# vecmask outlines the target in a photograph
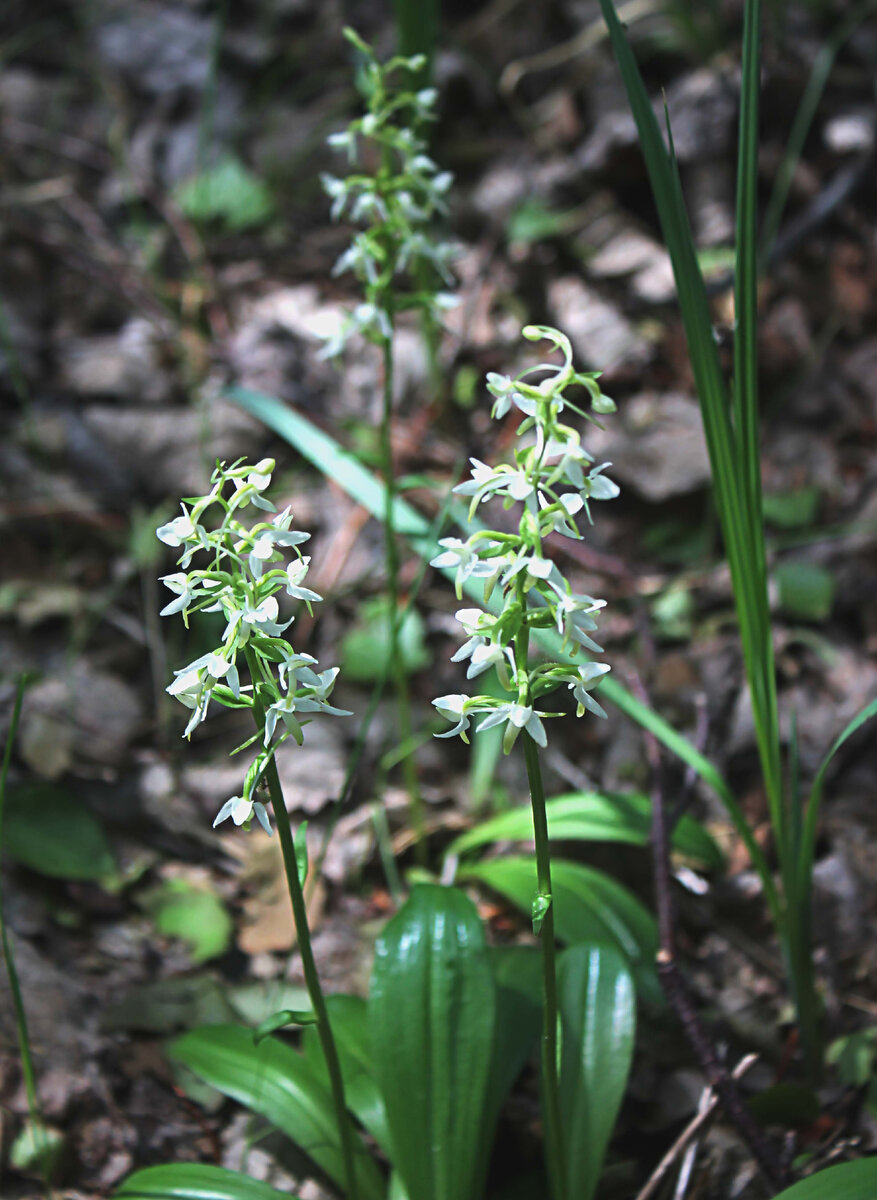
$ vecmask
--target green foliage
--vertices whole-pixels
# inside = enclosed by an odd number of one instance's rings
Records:
[[[215,222],[228,232],[237,232],[263,224],[271,218],[274,212],[274,204],[268,187],[235,156],[227,155],[216,164],[184,182],[176,188],[175,198],[185,216],[199,224]]]
[[[375,597],[360,604],[356,622],[342,640],[340,654],[341,668],[346,679],[352,682],[371,684],[390,673],[392,642],[389,605],[386,597]],[[430,656],[425,643],[425,625],[418,612],[411,607],[405,614],[398,626],[398,649],[402,669],[410,674],[429,665]]]
[[[292,1200],[288,1194],[238,1172],[206,1164],[183,1163],[151,1167],[135,1172],[114,1193],[122,1200]]]
[[[428,885],[419,887],[385,929],[377,944],[368,1008],[375,1071],[385,1103],[395,1165],[410,1197],[420,1200],[479,1200],[493,1131],[485,1122],[496,1008],[495,986],[486,956],[482,926],[472,903],[460,891]]]
[[[232,920],[220,898],[213,890],[203,886],[197,886],[184,879],[168,879],[148,900],[157,931],[166,936],[177,937],[188,943],[192,962],[199,964],[222,955],[229,948],[233,932]]]
[[[724,790],[721,797],[758,873],[782,945],[808,1069],[813,1078],[820,1072],[819,1015],[812,961],[812,865],[823,767],[806,806],[794,782],[788,788],[784,782],[768,592],[758,441],[757,340],[757,248],[756,226],[760,21],[760,0],[747,0],[745,8],[738,159],[735,294],[736,331],[730,404],[712,332],[710,310],[685,207],[669,128],[666,148],[641,76],[611,0],[600,0],[637,128],[675,278],[710,459],[714,493],[730,569],[760,759],[779,865],[779,887],[736,799]],[[831,601],[826,580],[810,580],[805,597],[809,616],[826,613]],[[786,589],[791,602],[801,602],[794,589]]]
[[[614,947],[629,963],[641,995],[652,1005],[662,1005],[662,994],[654,968],[654,959],[657,948],[657,933],[654,918],[630,891],[599,870],[563,860],[554,860],[552,864],[552,901],[558,939],[571,944],[602,944]],[[537,881],[534,857],[508,856],[465,865],[458,870],[458,877],[465,881],[474,880],[503,895],[524,915],[530,916]]]
[[[814,563],[789,561],[779,564],[772,573],[777,587],[779,605],[784,614],[791,618],[818,623],[827,620],[832,610],[836,588],[835,576],[831,571]]]
[[[620,842],[642,846],[649,845],[651,822],[651,802],[648,797],[635,793],[578,792],[557,797],[546,802],[549,838],[558,841],[597,841]],[[533,841],[533,817],[531,808],[522,806],[499,815],[479,824],[456,838],[448,848],[448,855],[461,855],[494,841]],[[723,866],[723,857],[714,840],[699,822],[684,813],[674,828],[672,845],[677,852],[707,869],[718,870]]]
[[[821,497],[820,489],[815,484],[784,492],[766,493],[763,497],[763,509],[766,522],[780,529],[799,529],[811,525],[817,516]]]
[[[184,1035],[172,1043],[169,1052],[173,1059],[182,1063],[211,1086],[263,1116],[284,1133],[332,1180],[341,1187],[346,1185],[340,1137],[331,1093],[300,1054],[273,1038],[267,1038],[255,1046],[251,1032],[240,1027],[226,1025],[203,1028]],[[381,1200],[383,1190],[379,1173],[360,1144],[356,1162],[359,1191],[364,1200]]]
[[[877,1158],[868,1158],[833,1166],[812,1175],[780,1193],[774,1200],[873,1200],[877,1192]]]
[[[80,881],[98,881],[111,875],[115,869],[115,862],[102,826],[83,803],[62,787],[50,783],[34,782],[11,787],[7,798],[3,834],[4,848],[12,858],[31,869],[49,877]]]
[[[633,1054],[636,1010],[633,984],[625,958],[611,947],[598,945],[573,946],[560,957],[558,978],[562,1032],[561,1045],[560,1093],[566,1155],[567,1195],[585,1200],[591,1200],[596,1190],[604,1158],[626,1087]]]

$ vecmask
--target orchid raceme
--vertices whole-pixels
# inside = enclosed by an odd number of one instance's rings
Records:
[[[281,622],[277,593],[283,591],[310,606],[322,598],[303,584],[311,560],[298,549],[311,535],[291,528],[292,516],[288,508],[279,514],[264,497],[275,463],[267,458],[252,466],[240,461],[228,467],[219,462],[211,477],[209,493],[182,504],[182,514],[157,529],[158,540],[182,551],[178,565],[188,569],[196,553],[206,556],[207,565],[195,570],[184,569],[162,577],[174,597],[160,615],[181,613],[186,624],[192,612],[221,612],[226,622],[220,646],[178,670],[167,691],[192,711],[183,736],[188,737],[206,717],[211,700],[228,707],[253,707],[255,689],[265,716],[261,748],[248,771],[241,796],[231,797],[220,810],[215,825],[230,817],[236,825],[249,826],[253,815],[265,829],[270,829],[266,808],[254,797],[265,768],[279,745],[291,735],[301,745],[303,734],[301,717],[319,713],[350,715],[329,702],[338,668],[317,672],[314,657],[297,653],[283,636],[294,618]],[[241,651],[258,669],[257,677],[242,686],[237,664]],[[251,505],[259,511],[256,521],[248,526],[238,515]],[[286,565],[283,551],[292,551],[295,559]]]
[[[595,464],[574,427],[559,420],[567,411],[587,420],[594,419],[565,394],[573,386],[585,387],[593,413],[613,412],[615,404],[599,390],[598,374],[575,371],[570,341],[561,332],[547,327],[527,326],[522,335],[530,341],[547,340],[564,355],[562,364],[542,362],[513,378],[492,373],[487,376],[487,388],[495,398],[492,415],[499,420],[516,408],[522,415],[513,462],[492,467],[473,457],[471,478],[453,490],[471,498],[470,517],[481,503],[499,498],[506,509],[522,504],[517,533],[481,529],[466,540],[447,538],[439,542],[442,552],[432,560],[433,567],[456,568],[457,596],[467,578],[483,580],[485,603],[497,587],[503,599],[498,616],[476,609],[461,609],[456,615],[468,638],[452,661],[468,661],[468,680],[493,667],[503,688],[514,697],[509,701],[485,695],[449,695],[433,702],[440,713],[456,725],[440,737],[458,734],[466,741],[471,717],[481,716],[475,732],[504,725],[503,748],[507,754],[524,728],[539,746],[547,745],[543,720],[563,714],[535,709],[535,701],[564,686],[571,690],[580,716],[587,710],[599,716],[607,715],[590,693],[610,667],[604,663],[544,663],[531,667],[522,648],[521,634],[537,628],[556,627],[573,656],[583,648],[599,654],[602,649],[591,636],[597,629],[595,615],[606,602],[574,591],[557,566],[546,554],[543,541],[552,533],[576,539],[581,537],[574,518],[583,511],[590,521],[590,502],[617,497],[619,488],[603,473],[610,463]]]
[[[438,323],[442,312],[457,302],[453,296],[425,284],[424,279],[452,283],[448,265],[452,253],[449,245],[435,240],[430,231],[436,217],[447,213],[446,196],[452,181],[451,173],[440,170],[427,153],[427,143],[416,130],[434,118],[435,89],[408,90],[406,83],[424,64],[423,56],[391,58],[385,65],[379,62],[371,49],[352,29],[344,33],[362,57],[360,84],[366,103],[367,112],[328,139],[331,147],[345,152],[349,169],[346,178],[323,174],[323,188],[332,200],[331,217],[336,220],[345,217],[354,225],[364,226],[334,266],[333,274],[355,273],[366,299],[349,313],[338,334],[328,340],[322,352],[324,358],[337,355],[356,332],[379,344],[392,339],[396,310],[417,309]],[[411,282],[406,290],[403,276]]]

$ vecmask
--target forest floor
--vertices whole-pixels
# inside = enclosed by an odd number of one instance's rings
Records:
[[[233,384],[277,396],[376,468],[380,376],[372,347],[353,346],[340,366],[320,359],[320,336],[357,297],[348,277],[330,275],[350,228],[331,222],[319,174],[343,169],[325,140],[358,110],[344,23],[391,54],[390,7],[369,1],[263,0],[247,5],[151,0],[7,0],[0,15],[0,432],[0,734],[8,727],[18,674],[33,670],[14,751],[5,835],[4,896],[46,1117],[65,1142],[58,1194],[76,1200],[104,1198],[134,1167],[181,1159],[224,1163],[291,1187],[301,1164],[277,1165],[234,1106],[179,1080],[162,1051],[168,1036],[208,1020],[257,1021],[301,998],[301,978],[275,844],[261,833],[210,829],[217,809],[242,783],[230,750],[240,739],[240,715],[215,715],[186,744],[182,711],[163,693],[173,670],[208,647],[157,612],[167,599],[156,577],[173,569],[153,530],[203,488],[215,459],[276,457],[275,501],[312,533],[310,582],[328,601],[296,623],[297,646],[342,669],[336,702],[362,715],[380,667],[374,615],[385,585],[381,529],[335,479],[325,479],[226,395]],[[772,851],[731,592],[708,488],[710,472],[674,289],[627,103],[594,0],[496,1],[474,8],[447,2],[435,71],[439,100],[431,154],[456,176],[449,220],[460,304],[448,317],[436,381],[416,326],[399,333],[394,457],[409,500],[431,520],[471,454],[493,463],[509,448],[514,426],[490,421],[484,373],[522,368],[522,325],[560,326],[619,410],[585,442],[623,488],[562,562],[578,590],[607,599],[600,640],[618,681],[645,689],[656,711],[701,748],[731,782],[762,845]],[[877,692],[877,204],[874,193],[876,25],[873,12],[843,39],[794,174],[760,299],[762,458],[780,704],[786,745],[795,720],[802,778],[810,780],[834,737]],[[404,785],[387,760],[397,746],[392,704],[373,720],[353,786],[336,810],[358,721],[312,723],[304,747],[280,755],[291,806],[327,857],[311,903],[317,961],[328,990],[365,992],[375,934],[394,907],[382,860],[395,854],[402,876],[414,862]],[[708,270],[716,336],[729,363],[734,309],[731,274],[741,6],[655,3],[627,18],[650,89],[665,92],[693,227]],[[690,805],[726,852],[727,870],[713,878],[682,872],[678,895],[683,961],[716,1045],[732,1064],[752,1049],[761,1057],[746,1082],[753,1093],[794,1077],[789,1002],[758,882],[716,796],[697,782]],[[833,1038],[877,1027],[877,764],[867,728],[845,746],[830,774],[816,869],[817,968]],[[428,571],[417,594],[410,634],[412,707],[431,866],[440,870],[443,847],[479,815],[526,800],[526,775],[514,754],[474,782],[466,746],[435,739],[434,695],[460,690],[452,589]],[[705,1084],[678,1026],[666,1012],[644,1024],[604,1193],[632,1198],[698,1106]],[[850,7],[828,1],[766,6],[760,171],[766,206],[809,75]],[[549,796],[584,789],[649,792],[652,782],[640,728],[611,705],[608,721],[561,722],[547,759]],[[867,1094],[868,1059],[859,1088],[830,1077],[814,1113],[778,1114],[768,1133],[783,1154],[877,1150],[877,1102]],[[27,1113],[8,980],[0,972],[0,1193],[11,1200],[42,1194],[19,1138]],[[764,1197],[753,1163],[730,1127],[717,1121],[703,1138],[682,1197]],[[538,1154],[536,1081],[525,1076],[503,1118],[504,1153]],[[651,870],[645,849],[576,847],[580,860],[606,867],[651,907]],[[479,907],[497,939],[528,939],[527,921],[484,892]],[[404,552],[402,589],[416,586],[420,562]],[[190,187],[197,173],[214,172],[211,192]],[[297,1189],[302,1198],[325,1195],[312,1179]]]

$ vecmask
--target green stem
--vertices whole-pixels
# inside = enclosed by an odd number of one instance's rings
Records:
[[[268,761],[264,772],[279,837],[286,879],[306,984],[311,1004],[317,1020],[317,1030],[327,1067],[339,1136],[346,1180],[348,1200],[358,1200],[353,1133],[347,1114],[342,1073],[325,1000],[312,951],[304,893],[299,875],[292,833],[275,759],[273,754]],[[245,654],[253,683],[253,716],[258,730],[264,730],[265,712],[258,690],[259,663],[253,650],[248,646]]]
[[[392,409],[394,364],[392,338],[385,338],[383,342],[383,407],[380,436],[382,471],[385,488],[384,521],[385,555],[388,584],[388,615],[390,671],[395,688],[399,739],[403,745],[410,745],[412,739],[411,706],[407,677],[400,653],[399,638],[399,558],[394,515],[396,493],[392,446]],[[411,753],[406,753],[402,760],[402,769],[409,800],[409,809],[415,834],[415,851],[419,865],[425,866],[427,846],[424,812],[415,763]]]
[[[538,895],[542,906],[547,898],[547,909],[542,913],[538,932],[543,972],[543,996],[544,1000],[541,1062],[546,1153],[551,1190],[554,1200],[566,1200],[566,1179],[560,1107],[558,1069],[558,1012],[554,910],[551,881],[550,856],[546,805],[537,745],[525,729],[523,733],[524,751],[533,813]],[[530,703],[528,667],[530,631],[525,619],[515,638],[515,656],[519,689],[519,702]],[[523,578],[519,576],[517,600],[525,614],[527,599]]]
[[[523,731],[524,749],[533,813],[539,896],[549,897],[549,905],[543,916],[539,935],[543,970],[544,1009],[542,1039],[542,1072],[545,1138],[550,1179],[555,1200],[564,1200],[566,1189],[558,1075],[558,1012],[554,907],[551,889],[550,854],[545,798],[537,745],[528,732]]]

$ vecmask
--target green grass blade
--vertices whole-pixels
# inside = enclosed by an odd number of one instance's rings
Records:
[[[759,551],[752,537],[756,522],[749,505],[751,472],[741,471],[737,440],[730,418],[727,394],[714,340],[709,308],[672,151],[667,150],[635,60],[610,0],[600,0],[638,131],[667,248],[670,254],[709,451],[714,491],[733,583],[747,678],[751,694],[759,749],[774,823],[781,821],[781,791],[777,769],[778,749],[773,732],[772,671],[764,667],[770,627],[765,624],[766,595],[760,584]],[[778,913],[773,887],[762,856],[753,856],[772,908]],[[729,813],[752,855],[752,839],[743,834],[742,814],[731,806]]]
[[[750,577],[752,643],[744,647],[765,782],[780,856],[788,856],[782,789],[781,754],[773,648],[767,586],[766,556],[762,507],[758,417],[757,286],[758,282],[757,239],[758,116],[759,112],[761,0],[745,0],[737,188],[734,373],[733,402],[737,440],[737,465],[744,495],[747,535],[743,550],[743,568]]]

